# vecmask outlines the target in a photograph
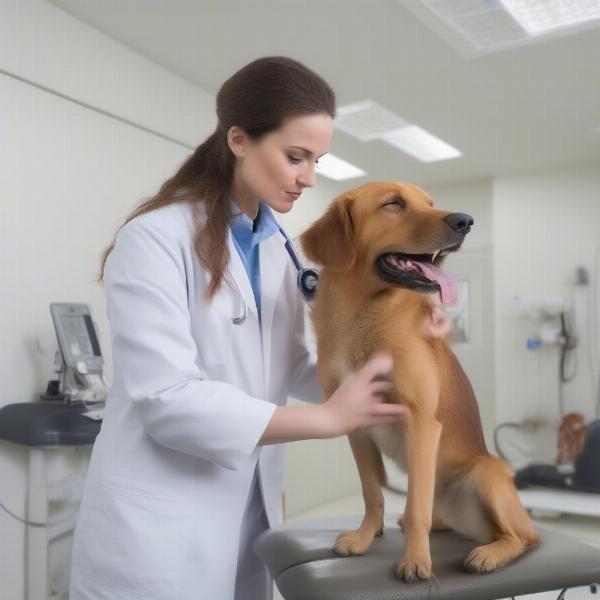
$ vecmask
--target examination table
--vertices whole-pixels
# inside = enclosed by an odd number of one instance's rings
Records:
[[[404,544],[404,536],[396,521],[398,515],[385,516],[383,535],[375,538],[367,553],[360,556],[341,557],[335,554],[332,548],[338,534],[344,530],[355,529],[361,524],[362,515],[356,515],[289,522],[264,532],[254,543],[254,549],[266,565],[284,600],[424,600],[429,598],[443,600],[490,600],[550,590],[558,590],[600,582],[600,550],[536,526],[541,538],[541,544],[495,572],[484,574],[469,573],[463,569],[463,562],[470,550],[478,544],[450,531],[433,531],[430,537],[433,571],[438,580],[437,585],[424,582],[410,585],[397,578],[394,572],[395,565],[401,557]]]

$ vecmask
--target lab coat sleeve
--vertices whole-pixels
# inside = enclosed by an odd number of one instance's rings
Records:
[[[294,360],[290,378],[289,395],[297,399],[310,403],[319,404],[324,402],[323,392],[318,379],[316,367],[317,359],[316,353],[308,349],[306,345],[305,334],[305,322],[304,303],[297,293],[297,306],[293,342],[294,346],[293,351]]]
[[[121,229],[106,264],[105,281],[113,350],[114,380],[124,392],[125,400],[134,402],[146,432],[159,444],[218,464],[232,470],[238,470],[253,451],[276,409],[276,405],[249,395],[232,384],[208,379],[196,362],[198,349],[192,336],[183,251],[162,229],[134,218]]]

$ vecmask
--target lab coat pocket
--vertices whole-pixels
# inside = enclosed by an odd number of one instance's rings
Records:
[[[152,495],[142,491],[100,484],[97,488],[93,511],[88,516],[86,543],[81,549],[84,554],[89,552],[89,557],[81,562],[88,567],[83,575],[117,591],[135,593],[141,597],[157,600],[176,598],[181,588],[191,532],[192,508],[191,504],[180,498]]]

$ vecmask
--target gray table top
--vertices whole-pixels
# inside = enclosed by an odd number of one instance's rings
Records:
[[[472,548],[479,544],[449,531],[436,531],[431,533],[430,540],[434,574],[438,579],[437,584],[422,582],[410,585],[397,578],[393,570],[402,553],[404,544],[403,533],[396,523],[396,515],[386,515],[384,535],[375,538],[368,552],[362,556],[340,557],[331,550],[338,534],[344,530],[357,528],[361,521],[362,514],[331,518],[322,518],[291,522],[266,531],[255,542],[254,549],[268,567],[283,597],[287,600],[416,600],[434,598],[441,600],[488,600],[600,582],[600,550],[554,532],[537,527],[542,540],[540,545],[529,550],[516,560],[495,572],[482,575],[466,572],[463,567],[463,561]]]

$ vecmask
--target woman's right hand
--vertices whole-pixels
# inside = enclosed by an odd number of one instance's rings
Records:
[[[346,434],[359,427],[371,426],[381,424],[398,423],[405,415],[407,410],[404,406],[394,403],[384,403],[385,395],[393,390],[393,383],[388,379],[384,380],[380,379],[373,381],[374,377],[384,377],[391,371],[393,364],[392,357],[387,353],[378,351],[370,358],[362,368],[357,371],[349,373],[331,396],[322,406],[326,423],[327,437],[334,437]]]

